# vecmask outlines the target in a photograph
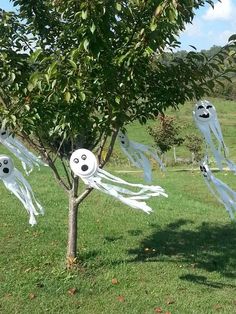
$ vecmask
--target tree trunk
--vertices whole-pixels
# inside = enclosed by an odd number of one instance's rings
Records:
[[[193,151],[191,154],[191,161],[193,165],[195,161],[195,155]]]
[[[73,186],[69,194],[69,207],[68,228],[68,234],[67,255],[67,268],[74,268],[72,267],[76,265],[77,259],[76,261],[77,255],[77,237],[78,231],[77,227],[78,213],[78,202],[76,201],[78,186],[78,180],[79,179],[75,178],[73,184]]]
[[[176,147],[173,147],[174,163],[178,162],[177,161],[176,152]]]

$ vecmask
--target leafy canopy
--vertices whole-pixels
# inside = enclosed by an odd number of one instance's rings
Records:
[[[116,135],[118,129],[135,120],[145,123],[148,119],[153,118],[170,106],[176,107],[188,100],[201,97],[206,93],[212,90],[218,78],[225,75],[227,71],[222,60],[230,59],[229,53],[234,47],[234,40],[211,57],[192,51],[183,58],[175,57],[172,53],[166,54],[165,49],[171,50],[179,46],[177,34],[183,30],[186,24],[191,22],[194,16],[194,10],[206,4],[213,5],[213,1],[193,0],[180,1],[176,0],[131,0],[127,1],[99,0],[82,1],[72,0],[13,0],[14,5],[19,7],[18,13],[0,11],[0,68],[1,72],[0,87],[1,104],[0,111],[1,120],[26,138],[47,160],[51,153],[57,152],[61,156],[67,156],[79,145],[93,150],[99,143],[102,148],[108,136]]]

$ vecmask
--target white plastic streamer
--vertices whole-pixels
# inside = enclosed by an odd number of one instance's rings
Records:
[[[36,166],[40,169],[40,165],[48,166],[43,161],[32,153],[20,142],[15,138],[12,137],[6,130],[2,129],[0,129],[0,143],[1,143],[7,148],[21,161],[23,169],[24,169],[27,175],[29,175],[32,171],[34,167],[35,166]]]
[[[146,203],[139,200],[144,200],[148,199],[152,196],[161,196],[168,197],[163,188],[159,186],[153,186],[138,184],[130,183],[113,175],[102,169],[98,167],[98,164],[95,155],[90,151],[86,149],[79,149],[74,151],[70,159],[70,165],[71,169],[75,175],[79,176],[84,182],[86,184],[93,188],[97,189],[118,199],[122,202],[134,208],[143,210],[143,211],[149,214],[152,210]],[[129,187],[139,188],[138,192],[133,191],[123,187],[117,186],[117,184],[122,185],[131,186]]]
[[[213,155],[220,170],[222,170],[223,162],[226,163],[230,170],[236,172],[236,165],[232,161],[228,159],[228,149],[225,144],[224,141],[219,121],[218,120],[216,110],[213,104],[206,100],[202,100],[196,103],[193,113],[193,116],[197,126],[203,135],[205,139],[207,146],[211,151]],[[218,144],[218,148],[216,148],[214,142],[214,138]]]
[[[126,134],[123,134],[120,130],[118,136],[122,151],[123,151],[134,166],[143,170],[144,172],[144,178],[147,182],[151,182],[152,180],[152,173],[151,164],[150,160],[145,156],[148,155],[154,159],[159,165],[161,170],[164,172],[165,168],[160,158],[156,152],[152,147],[145,145],[129,140]]]
[[[208,187],[210,191],[217,199],[221,204],[223,204],[231,219],[235,221],[236,205],[236,192],[231,189],[230,187],[220,180],[213,175],[208,166],[206,162],[207,161],[203,161],[200,166],[200,169],[204,178],[205,182]]]
[[[30,185],[20,172],[15,168],[12,159],[9,157],[1,154],[0,159],[0,178],[3,182],[7,189],[11,191],[21,202],[27,211],[30,217],[29,222],[32,226],[37,223],[35,218],[39,213],[44,215],[44,210],[40,203],[36,199]]]

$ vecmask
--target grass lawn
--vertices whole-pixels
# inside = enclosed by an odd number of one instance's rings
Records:
[[[165,188],[169,195],[169,199],[161,198],[154,198],[147,202],[155,210],[149,215],[129,207],[95,190],[81,205],[79,219],[79,230],[80,270],[67,272],[64,267],[67,239],[67,197],[55,183],[49,169],[45,168],[38,172],[33,172],[28,179],[36,194],[46,209],[45,217],[38,217],[38,225],[32,228],[28,223],[28,216],[19,201],[8,192],[1,183],[0,188],[0,271],[0,313],[49,313],[116,314],[187,313],[207,314],[212,313],[236,313],[236,224],[231,222],[224,208],[209,194],[202,178],[198,171],[182,171],[173,167],[164,175],[155,169],[153,184],[158,184]],[[226,143],[236,147],[236,140],[233,134],[235,127],[232,114],[225,112],[223,131],[226,131]],[[135,182],[142,182],[142,174],[138,172],[118,173],[121,178]],[[222,179],[236,189],[236,177],[229,173],[223,174],[217,173],[217,177]],[[115,174],[118,169],[127,170],[135,170],[127,166],[109,165],[108,170]],[[143,127],[139,138],[144,139]],[[137,135],[134,130],[138,127],[134,124],[133,133]],[[183,106],[183,114],[188,110]],[[231,124],[226,128],[229,119]],[[232,156],[236,157],[236,150]]]

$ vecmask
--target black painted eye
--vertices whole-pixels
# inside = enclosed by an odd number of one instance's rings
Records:
[[[208,105],[207,104],[206,109],[208,109],[212,108],[212,105]]]
[[[2,165],[2,163],[0,163],[0,168]]]
[[[89,167],[86,165],[82,165],[81,170],[83,171],[87,171]]]
[[[5,160],[3,162],[5,165],[9,163],[7,162],[9,161]]]
[[[203,172],[207,172],[205,166],[200,166],[200,170]]]
[[[76,163],[79,163],[79,159],[78,158],[74,158],[73,162],[74,160],[74,163],[78,164]]]
[[[204,109],[204,106],[200,105],[199,105],[197,109]]]
[[[88,157],[84,154],[81,156],[82,160],[86,160],[87,158]]]

